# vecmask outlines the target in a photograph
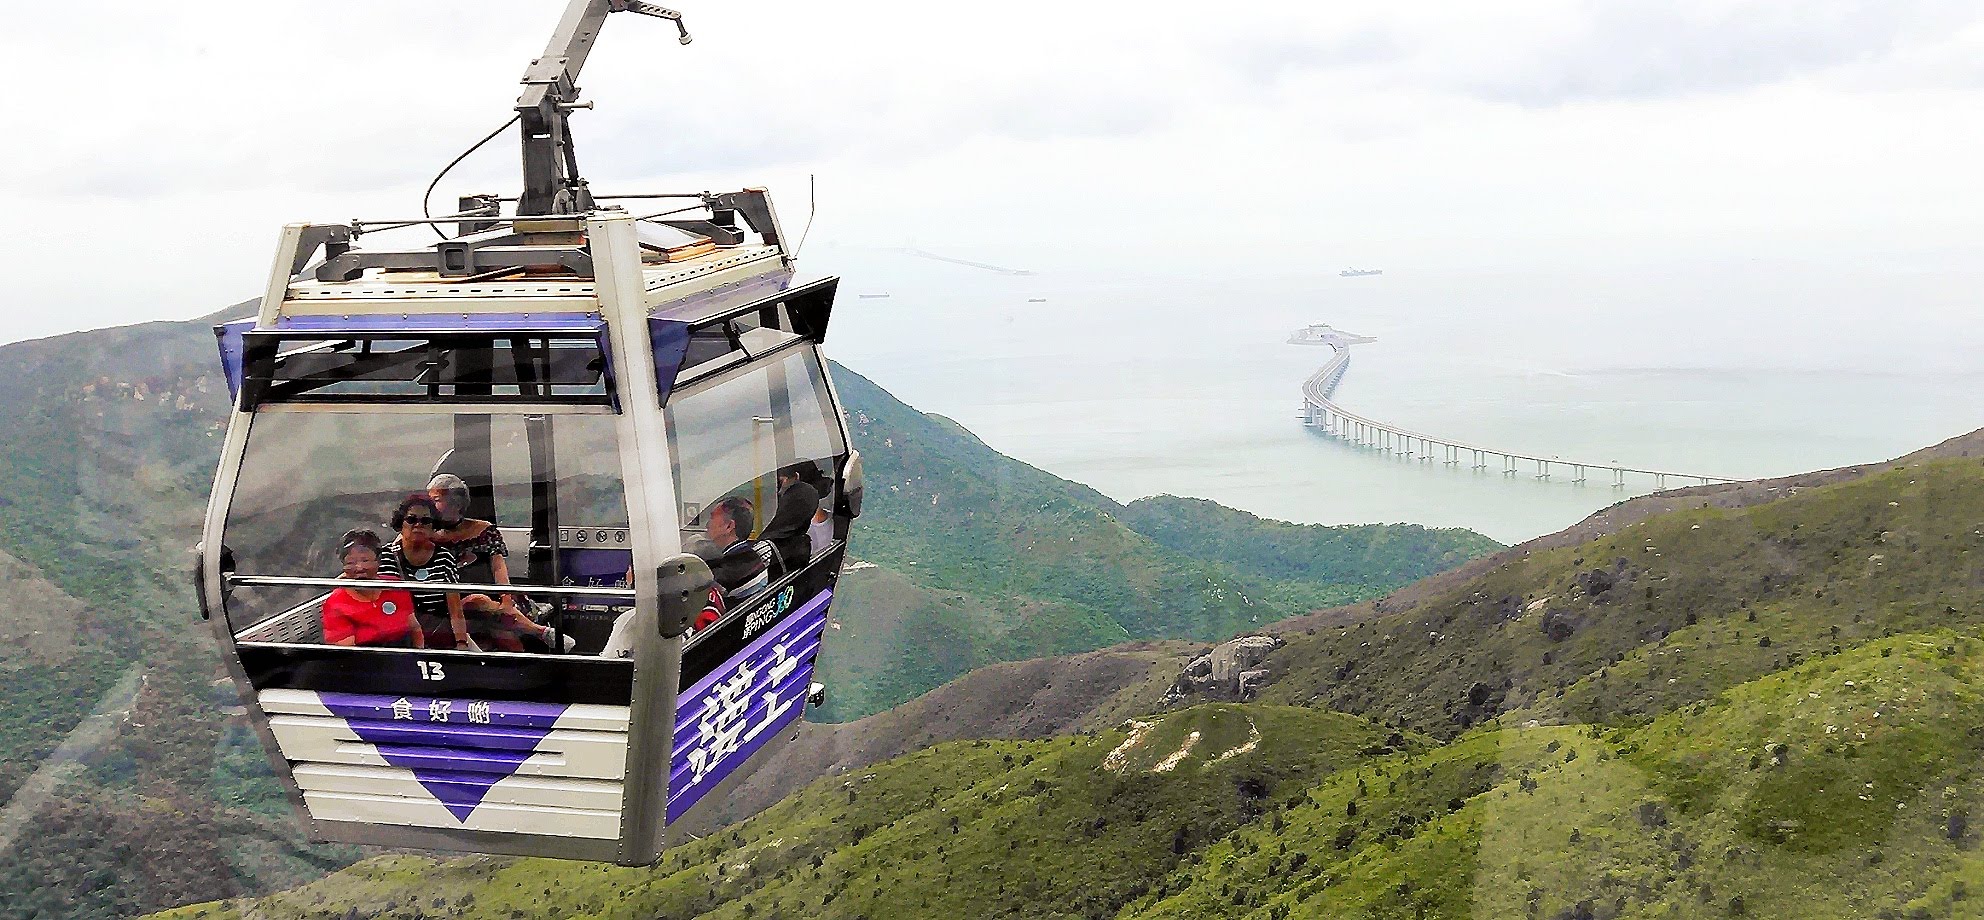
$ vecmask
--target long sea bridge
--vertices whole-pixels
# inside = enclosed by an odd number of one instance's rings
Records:
[[[1313,325],[1292,334],[1290,343],[1327,345],[1333,349],[1333,358],[1303,383],[1305,426],[1352,445],[1379,451],[1414,461],[1458,467],[1465,463],[1476,472],[1497,468],[1505,478],[1533,473],[1535,479],[1547,481],[1558,475],[1568,475],[1573,484],[1584,485],[1593,474],[1609,474],[1613,489],[1627,490],[1630,478],[1650,482],[1657,491],[1676,485],[1701,485],[1736,481],[1730,478],[1521,453],[1418,432],[1348,411],[1333,401],[1332,394],[1346,373],[1350,361],[1349,346],[1369,342],[1375,339],[1336,330],[1326,325]]]

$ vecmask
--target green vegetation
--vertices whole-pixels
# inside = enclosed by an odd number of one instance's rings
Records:
[[[1167,549],[1198,559],[1216,560],[1242,576],[1277,581],[1305,581],[1334,588],[1338,595],[1332,606],[1370,599],[1503,548],[1485,536],[1459,528],[1435,529],[1412,524],[1302,525],[1266,519],[1207,500],[1164,495],[1130,502],[1119,515],[1124,523]]]
[[[1638,727],[1548,725],[1478,729],[1442,746],[1341,714],[1262,704],[1202,705],[1101,734],[1038,742],[951,742],[860,772],[826,778],[757,818],[671,852],[654,868],[626,869],[535,860],[378,857],[312,885],[258,901],[196,905],[163,916],[296,918],[385,917],[922,917],[1313,918],[1468,917],[1965,917],[1984,874],[1971,821],[1984,800],[1984,641],[1940,632],[1895,636],[1744,684]]]
[[[1744,509],[1701,508],[1665,514],[1586,543],[1531,553],[1366,623],[1296,635],[1270,662],[1277,676],[1262,698],[1397,716],[1432,735],[1453,736],[1485,718],[1509,711],[1526,717],[1626,724],[1647,719],[1751,679],[1891,634],[1984,624],[1984,462],[1955,458],[1928,462],[1794,494]]]

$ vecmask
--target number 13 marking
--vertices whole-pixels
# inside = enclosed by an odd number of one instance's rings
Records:
[[[423,680],[432,681],[440,681],[446,679],[441,662],[424,660],[417,660],[416,664]]]

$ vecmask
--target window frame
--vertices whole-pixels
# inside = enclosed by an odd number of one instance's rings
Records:
[[[544,326],[497,329],[449,329],[427,328],[385,329],[250,329],[241,334],[242,381],[237,398],[238,411],[264,411],[274,406],[316,405],[372,407],[411,406],[426,408],[462,407],[485,412],[493,407],[528,404],[617,406],[617,390],[607,327],[603,323],[589,328]],[[452,351],[480,343],[491,351],[500,339],[581,340],[592,340],[600,364],[600,393],[569,394],[491,395],[454,394],[429,396],[409,393],[315,393],[320,387],[295,387],[299,381],[276,377],[275,363],[283,357],[340,342],[420,341]],[[560,385],[545,381],[543,387]]]
[[[341,398],[293,402],[267,402],[255,407],[247,419],[248,431],[235,464],[234,484],[221,520],[223,546],[232,527],[237,496],[249,466],[260,416],[326,414],[365,415],[426,415],[450,419],[466,414],[515,417],[548,416],[618,416],[621,411],[604,402],[378,402]],[[275,620],[309,609],[319,615],[328,590],[252,623],[237,624],[231,604],[235,588],[271,588],[279,586],[257,582],[263,575],[240,575],[228,569],[221,573],[221,594],[214,613],[237,649],[248,647],[326,652],[409,653],[422,655],[499,656],[537,660],[591,658],[560,653],[514,652],[498,650],[424,649],[369,646],[344,646],[323,642],[269,641],[243,638]],[[615,596],[601,606],[624,606],[631,614],[634,601],[619,602],[617,596],[632,589],[572,589],[564,585],[515,582],[510,591],[543,598],[573,595]],[[475,583],[463,582],[462,594],[477,593]],[[318,575],[273,576],[274,579],[312,579]],[[554,555],[561,547],[555,543],[556,526],[548,551]],[[627,501],[623,471],[622,504]],[[537,548],[534,543],[524,549],[528,553]],[[566,522],[563,529],[578,526]]]

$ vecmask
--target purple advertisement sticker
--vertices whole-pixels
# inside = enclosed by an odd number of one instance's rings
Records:
[[[398,697],[322,692],[318,699],[390,765],[407,770],[459,820],[466,821],[494,784],[514,773],[534,752],[565,711],[564,705],[508,701],[460,700],[425,697]]]
[[[665,820],[672,823],[803,712],[832,592],[823,590],[679,696]]]

